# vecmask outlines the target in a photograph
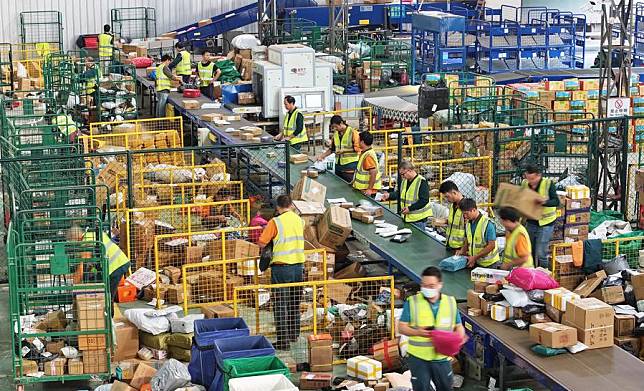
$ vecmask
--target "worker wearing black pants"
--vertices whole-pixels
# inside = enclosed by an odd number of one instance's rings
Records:
[[[329,130],[333,132],[329,149],[317,157],[317,161],[323,161],[332,154],[335,154],[335,174],[347,182],[352,182],[356,170],[360,152],[359,132],[348,125],[340,115],[334,115],[330,120]]]

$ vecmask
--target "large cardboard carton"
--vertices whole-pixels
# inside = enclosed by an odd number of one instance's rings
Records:
[[[468,308],[480,308],[481,306],[481,294],[472,290],[468,290],[467,293],[467,304]]]
[[[615,314],[614,321],[614,325],[615,337],[628,337],[633,335],[635,326],[635,316],[631,315]]]
[[[583,329],[577,328],[577,336],[578,340],[588,346],[589,349],[593,349],[609,347],[613,345],[614,333],[614,326],[609,326],[587,329]]]
[[[75,302],[76,318],[78,322],[80,330],[93,330],[105,328],[104,295],[96,293],[98,294],[85,294],[76,296]]]
[[[136,391],[136,389],[125,383],[121,382],[117,380],[112,383],[111,391]]]
[[[113,359],[115,362],[119,362],[128,359],[136,357],[139,346],[139,333],[137,327],[128,321],[119,321],[114,324],[116,343],[116,347],[114,348]]]
[[[332,374],[324,373],[302,372],[300,377],[299,390],[316,390],[325,388],[330,386],[333,376]]]
[[[203,313],[206,319],[219,318],[226,318],[234,316],[234,310],[226,305],[214,305],[216,306],[201,307]]]
[[[527,218],[536,220],[540,219],[543,213],[543,207],[539,201],[544,199],[538,193],[529,189],[506,183],[501,183],[498,188],[495,199],[495,205],[498,207],[512,207],[518,211]]]
[[[595,298],[585,298],[568,304],[569,307],[563,316],[563,322],[581,329],[590,329],[613,326],[614,322],[614,310],[611,306]]]
[[[81,359],[77,358],[73,359],[69,359],[67,363],[68,369],[68,374],[73,375],[80,375],[84,374],[83,365],[83,363]]]
[[[318,182],[310,178],[306,177],[302,177],[297,183],[294,188],[291,194],[294,200],[300,200],[304,201],[313,202],[324,203],[326,198],[326,187]]]
[[[637,300],[644,300],[644,273],[639,273],[641,274],[634,275],[631,277],[631,281],[634,291],[635,296]]]
[[[592,296],[608,304],[616,304],[623,303],[625,300],[624,292],[622,286],[610,286],[596,289]]]
[[[553,348],[562,348],[575,345],[577,342],[577,330],[572,327],[563,325],[554,322],[531,324],[529,331],[531,340],[542,345]]]
[[[305,226],[311,226],[315,225],[317,218],[325,212],[326,208],[322,202],[310,202],[298,200],[294,200],[293,203],[295,208],[295,212],[302,218],[305,223]]]
[[[83,368],[85,374],[96,374],[103,373],[107,372],[107,354],[106,350],[90,350],[82,352]]]
[[[352,224],[349,210],[336,206],[330,206],[322,216],[318,224],[318,239],[321,244],[332,248],[342,245],[352,232]]]
[[[333,275],[335,279],[344,279],[361,278],[366,276],[366,272],[362,266],[359,262],[355,262],[337,271]]]
[[[587,276],[586,280],[585,280],[572,292],[576,293],[583,298],[590,296],[595,289],[601,284],[603,280],[607,278],[605,271],[601,270],[593,274]]]
[[[82,351],[91,350],[105,349],[107,347],[106,340],[106,334],[96,334],[94,335],[78,335],[78,349]]]
[[[59,357],[53,360],[43,363],[44,371],[45,375],[50,376],[60,376],[65,374],[65,367],[67,359]]]
[[[154,368],[144,363],[139,363],[136,370],[130,383],[131,386],[139,390],[143,384],[150,383],[152,377],[156,374],[157,370]]]

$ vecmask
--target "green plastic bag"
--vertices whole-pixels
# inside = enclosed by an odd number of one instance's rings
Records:
[[[592,231],[604,222],[614,220],[623,220],[622,214],[616,211],[606,210],[608,211],[603,211],[599,212],[595,211],[591,211],[591,215],[589,225],[589,230]]]
[[[538,344],[531,346],[531,350],[535,353],[541,356],[549,357],[554,356],[565,353],[568,351],[565,349],[560,349],[547,347],[539,344]]]
[[[281,374],[290,379],[290,372],[288,368],[278,357],[272,356],[262,356],[258,357],[233,359],[225,359],[223,362],[224,384],[224,391],[228,391],[229,389],[228,384],[230,379],[244,377],[257,376],[275,374]]]
[[[216,61],[216,65],[219,70],[221,70],[221,74],[219,80],[223,83],[233,83],[240,79],[241,76],[236,67],[234,62],[227,59]]]

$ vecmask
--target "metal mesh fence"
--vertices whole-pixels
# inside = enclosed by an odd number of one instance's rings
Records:
[[[147,7],[132,7],[130,8],[115,8],[110,10],[112,31],[119,37],[133,39],[138,39],[156,37],[156,22],[155,9]]]
[[[388,293],[393,292],[393,277],[385,276],[355,279],[316,281],[281,284],[265,284],[235,287],[233,301],[235,315],[243,318],[248,325],[252,335],[264,335],[282,345],[284,349],[276,353],[282,360],[297,363],[309,362],[307,340],[308,336],[326,333],[331,334],[333,341],[332,362],[339,363],[357,355],[369,355],[375,344],[394,337],[394,324],[390,318],[394,307],[394,297]]]
[[[62,13],[58,11],[28,11],[20,13],[20,29],[21,41],[23,44],[28,43],[34,43],[38,45],[51,44],[57,44],[62,49]]]

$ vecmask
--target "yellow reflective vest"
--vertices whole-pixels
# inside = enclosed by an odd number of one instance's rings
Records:
[[[527,243],[529,255],[528,260],[520,267],[528,267],[533,268],[534,264],[532,255],[532,250],[529,235],[526,229],[523,225],[519,224],[509,235],[506,240],[506,242],[503,254],[503,263],[509,263],[514,264],[514,261],[518,259],[519,257],[516,250],[516,243],[519,237],[524,236]]]
[[[99,49],[99,57],[101,58],[108,57],[112,57],[113,52],[112,35],[103,33],[99,35],[98,39]]]
[[[471,222],[466,223],[466,233],[469,249],[469,255],[475,256],[482,252],[487,245],[487,241],[485,239],[485,234],[489,221],[488,217],[481,215],[479,219],[473,236],[472,237]],[[493,250],[489,254],[482,258],[478,259],[477,263],[483,267],[487,267],[499,261],[500,259],[497,245],[495,241]]]
[[[538,222],[540,226],[548,225],[556,220],[556,207],[544,207],[542,218]],[[537,191],[540,195],[546,199],[549,199],[549,191],[551,184],[551,180],[547,178],[542,178],[539,184]],[[521,184],[521,188],[529,188],[528,180],[523,180]]]
[[[203,65],[200,61],[197,66],[200,82],[200,87],[205,87],[209,86],[213,79],[214,68],[215,64],[212,62],[207,65]]]
[[[381,175],[380,168],[379,170],[377,156],[375,152],[371,147],[366,150],[361,152],[357,165],[357,168],[354,174],[353,187],[358,190],[369,190],[369,181],[370,179],[369,170],[365,170],[363,167],[364,161],[367,156],[371,156],[376,163],[376,179],[372,188],[374,190],[378,190],[382,188]]]
[[[465,221],[463,217],[462,212],[459,208],[452,203],[450,206],[448,218],[448,225],[446,230],[447,240],[447,245],[452,249],[459,249],[463,246],[465,239]]]
[[[76,123],[70,115],[60,114],[55,117],[54,121],[60,132],[68,136],[78,130]]]
[[[191,75],[192,71],[191,64],[191,60],[190,53],[186,50],[182,50],[181,52],[180,50],[181,60],[179,63],[176,67],[176,71],[177,75]]]
[[[297,214],[292,211],[288,211],[274,218],[275,223],[278,231],[277,235],[273,240],[273,255],[271,263],[286,264],[297,264],[305,262],[304,247],[304,222]]]
[[[341,138],[338,131],[334,133],[334,143],[336,154],[336,164],[342,165],[346,165],[355,162],[359,161],[359,153],[355,151],[353,143],[353,135],[355,131],[352,127],[347,127],[344,132]],[[340,151],[344,152],[340,154],[337,153]]]
[[[424,328],[432,327],[437,330],[449,331],[453,331],[456,325],[456,315],[458,311],[455,298],[441,293],[439,307],[435,318],[430,304],[420,292],[407,299],[410,311],[410,320],[409,325],[414,328]],[[416,336],[410,336],[408,344],[408,353],[413,356],[428,361],[448,359],[447,357],[436,352],[433,346],[431,338],[420,337]]]
[[[296,129],[297,118],[300,114],[299,109],[295,108],[292,113],[287,113],[284,123],[283,132],[284,137],[291,137],[294,133]],[[296,136],[290,139],[290,144],[293,145],[299,144],[308,141],[308,137],[306,127],[304,124],[302,131]]]
[[[171,88],[171,80],[167,77],[163,71],[165,64],[161,64],[156,67],[155,75],[156,73],[156,90],[157,92],[162,91],[169,91]]]
[[[103,232],[101,241],[105,248],[105,254],[108,260],[108,268],[110,276],[115,270],[129,263],[130,261],[126,254],[121,250],[117,244],[113,242],[107,234]],[[83,239],[85,241],[94,241],[95,236],[93,232],[88,232],[84,234]]]
[[[419,200],[419,191],[421,183],[426,179],[418,175],[417,175],[408,187],[407,180],[403,179],[400,188],[400,199],[402,207],[403,208],[409,207]],[[425,219],[433,215],[430,200],[427,204],[418,210],[411,211],[403,218],[407,222],[417,222]]]

